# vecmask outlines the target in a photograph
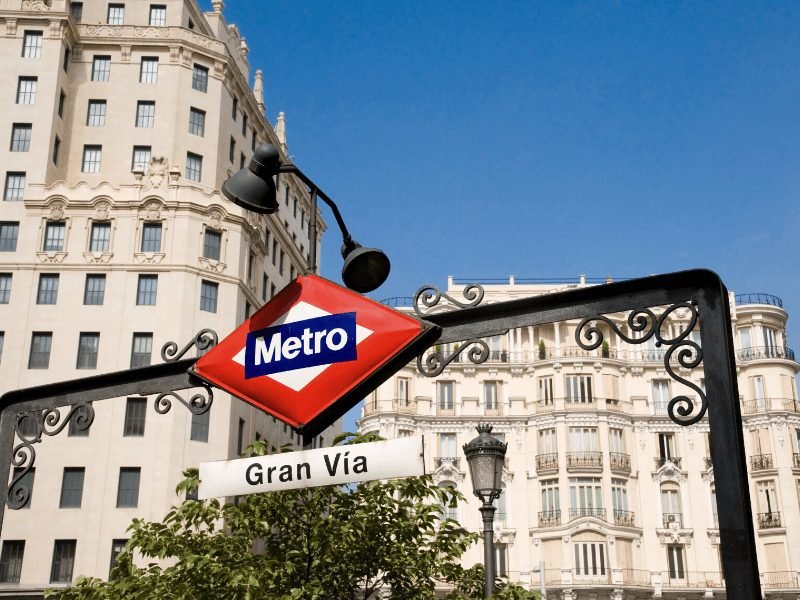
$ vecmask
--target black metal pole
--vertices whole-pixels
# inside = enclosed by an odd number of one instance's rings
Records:
[[[493,594],[495,586],[495,558],[493,538],[493,523],[495,507],[491,502],[484,502],[480,509],[482,516],[484,528],[483,530],[484,548],[485,584],[485,597],[488,598]]]

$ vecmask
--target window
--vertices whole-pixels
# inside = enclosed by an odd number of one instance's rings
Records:
[[[155,101],[138,101],[137,106],[135,126],[139,128],[151,128],[154,126],[155,108]]]
[[[652,381],[653,410],[655,415],[667,415],[667,409],[670,399],[670,388],[668,380],[660,380],[656,379]]]
[[[201,284],[200,305],[200,310],[213,313],[216,313],[217,307],[218,283],[202,280]]]
[[[102,305],[104,301],[104,295],[106,278],[105,274],[86,274],[83,305]]]
[[[151,361],[152,345],[153,338],[152,333],[134,333],[132,341],[131,362],[131,368],[149,366]]]
[[[157,83],[158,75],[158,67],[159,63],[157,57],[142,57],[140,65],[140,76],[139,81],[142,83]]]
[[[238,421],[237,442],[237,455],[241,455],[244,447],[244,434],[245,422],[241,417]]]
[[[89,333],[81,332],[79,338],[79,345],[76,369],[95,369],[97,366],[97,360],[98,356],[100,333]]]
[[[138,467],[121,467],[120,472],[118,485],[117,508],[136,508],[138,505],[138,499],[141,469]]]
[[[210,408],[201,414],[192,413],[191,423],[190,440],[195,441],[208,442],[210,415]]]
[[[449,459],[450,463],[454,462],[457,456],[456,433],[440,433],[438,437],[439,439],[439,461],[443,461],[443,459]]]
[[[158,276],[156,275],[139,275],[138,280],[136,305],[155,305],[156,303]]]
[[[6,540],[3,542],[2,553],[0,556],[0,583],[19,583],[24,553],[25,544],[25,540]]]
[[[661,500],[661,504],[663,519],[663,526],[668,527],[670,523],[677,523],[682,526],[682,513],[680,493],[679,488],[677,484],[668,482],[662,485],[660,490]]]
[[[186,161],[186,178],[191,181],[200,182],[202,173],[202,156],[189,152],[188,151]]]
[[[261,298],[262,296],[262,301],[266,302],[268,295],[268,277],[266,273],[262,273],[262,291]]]
[[[151,156],[151,146],[133,146],[131,170],[136,170],[147,171],[149,167]]]
[[[619,512],[628,512],[628,505],[626,481],[621,479],[612,479],[612,505],[615,512],[615,518],[618,517]]]
[[[54,221],[46,223],[43,247],[43,251],[47,252],[52,251],[64,251],[65,231],[65,223],[62,221]]]
[[[83,488],[84,484],[85,468],[81,467],[65,467],[63,472],[61,494],[60,499],[59,508],[80,508],[81,506]]]
[[[574,554],[574,567],[576,577],[597,576],[606,576],[606,568],[605,545],[603,542],[577,542],[573,544]]]
[[[602,511],[602,493],[601,480],[598,478],[570,478],[570,501],[571,517],[591,515],[596,515],[596,511]]]
[[[232,99],[232,107],[231,116],[234,121],[236,121],[237,117],[238,105],[238,98],[234,96]]]
[[[674,544],[667,545],[667,547],[669,574],[670,579],[685,579],[685,566],[683,552],[683,546]]]
[[[43,36],[43,32],[39,31],[24,31],[22,56],[28,58],[39,58],[41,54]]]
[[[0,304],[8,304],[10,300],[12,277],[11,273],[0,273]]]
[[[440,512],[442,520],[447,519],[458,521],[458,506],[457,499],[451,496],[448,502],[443,504],[440,508]],[[451,492],[454,492],[457,487],[455,483],[451,481],[443,481],[438,484],[438,488],[449,488]]]
[[[626,453],[626,448],[624,437],[623,430],[618,428],[609,428],[609,440],[610,452],[615,453]]]
[[[33,104],[35,103],[38,84],[38,78],[34,76],[19,76],[18,83],[16,101],[17,104]]]
[[[557,460],[557,441],[556,430],[553,428],[539,429],[539,445],[538,447],[540,455],[550,455]]]
[[[87,126],[92,127],[102,127],[105,125],[105,121],[107,109],[107,100],[88,100],[87,121]]]
[[[107,24],[114,25],[124,25],[125,4],[109,4],[108,9],[107,20]]]
[[[53,151],[52,156],[52,161],[56,166],[59,160],[60,150],[61,141],[58,135],[56,135],[54,141]]]
[[[75,1],[69,3],[70,14],[76,23],[80,23],[82,19],[83,2],[73,2]]]
[[[17,244],[19,228],[19,222],[0,222],[0,251],[15,251]]]
[[[59,283],[59,274],[41,274],[39,278],[39,283],[37,293],[37,304],[44,304],[53,305],[57,303],[57,299]]]
[[[110,80],[111,56],[94,56],[92,65],[91,78],[92,81],[102,82],[106,82]]]
[[[65,73],[68,72],[69,63],[70,59],[70,50],[69,48],[65,48],[62,65],[62,68]]]
[[[498,385],[497,381],[487,381],[483,383],[484,392],[485,406],[486,410],[496,410],[498,407],[497,399]]]
[[[49,366],[49,360],[52,341],[52,332],[33,332],[28,366],[29,369],[47,369]]]
[[[85,145],[83,149],[82,167],[81,170],[85,173],[99,173],[101,168],[102,146],[96,145]]]
[[[58,115],[60,118],[63,117],[65,101],[66,99],[66,95],[63,90],[61,90],[59,98],[58,111]]]
[[[777,339],[777,330],[771,327],[763,326],[762,329],[763,338],[765,350],[768,357],[776,357]]]
[[[112,580],[112,573],[117,561],[118,555],[123,551],[128,540],[124,539],[114,539],[112,543],[110,559],[109,576],[109,580]]]
[[[73,437],[88,437],[90,426],[81,426],[86,424],[91,414],[88,406],[81,405],[76,408],[73,417],[69,422],[68,432],[68,436]]]
[[[0,361],[2,360],[2,356],[4,345],[4,332],[0,330]]]
[[[6,177],[4,191],[4,201],[19,201],[23,200],[26,178],[26,174],[23,172],[7,172]]]
[[[232,164],[234,161],[236,147],[236,143],[235,140],[232,136],[230,139],[229,146],[229,160]]]
[[[285,254],[283,250],[283,249],[280,250],[279,261],[279,274],[282,275],[284,274],[284,268]]]
[[[208,82],[208,77],[209,69],[198,64],[194,64],[193,68],[192,85],[193,89],[203,92],[207,92]]]
[[[246,160],[245,154],[241,152],[240,156],[239,167],[240,169],[244,168]]]
[[[93,222],[91,228],[90,246],[89,249],[92,252],[108,252],[110,249],[111,222]]]
[[[757,482],[758,512],[764,514],[771,515],[779,511],[777,498],[777,494],[774,481],[770,480],[766,481],[761,481]]]
[[[592,388],[592,377],[580,375],[566,375],[565,383],[566,387],[566,398],[567,402],[589,403],[593,402]]]
[[[9,498],[12,494],[17,495],[23,493],[23,491],[27,491],[27,497],[24,504],[20,507],[23,509],[29,509],[31,503],[34,486],[35,474],[36,468],[32,467],[26,471],[21,467],[15,467],[13,470],[12,480],[18,480],[9,489]],[[37,428],[30,436],[25,432],[23,432],[28,438],[35,437],[39,432]],[[31,418],[29,420],[35,423]]]
[[[543,480],[541,483],[541,510],[548,517],[555,517],[557,512],[560,511],[560,503],[558,481],[559,480],[556,479],[552,480]]]
[[[451,382],[437,382],[437,401],[439,410],[454,410],[454,382],[450,381]]]
[[[247,271],[246,275],[248,281],[252,281],[254,266],[255,257],[253,253],[249,251],[247,262]]]
[[[126,436],[143,436],[145,431],[146,406],[147,398],[127,398],[123,435]]]
[[[10,151],[15,152],[28,152],[30,148],[31,137],[32,133],[32,125],[23,123],[14,123],[12,126],[12,134],[10,146]]]
[[[204,235],[203,256],[206,258],[214,260],[220,260],[221,252],[221,243],[222,233],[209,229],[205,229]]]
[[[149,20],[149,25],[154,26],[162,26],[166,25],[166,5],[150,5]]]
[[[161,252],[162,223],[144,223],[142,229],[141,252]]]
[[[667,459],[676,458],[677,456],[674,433],[658,433],[659,457],[663,460],[660,462],[665,462]]]
[[[591,427],[569,427],[569,450],[573,452],[595,452],[599,451],[599,440],[597,428]]]
[[[297,218],[298,201],[297,197],[294,197],[293,200],[293,217],[296,218]]]
[[[205,120],[206,113],[202,110],[192,107],[190,108],[189,123],[189,133],[202,137],[204,136]]]
[[[50,583],[70,583],[72,580],[76,548],[76,540],[55,540],[52,564],[51,568]]]

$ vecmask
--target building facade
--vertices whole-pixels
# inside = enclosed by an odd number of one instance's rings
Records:
[[[283,113],[273,126],[265,116],[262,73],[251,76],[246,40],[222,17],[223,2],[214,0],[212,12],[203,13],[194,0],[125,1],[0,0],[0,50],[7,87],[0,97],[0,129],[7,142],[0,149],[3,196],[0,206],[0,392],[161,362],[160,350],[167,341],[185,344],[206,327],[223,337],[308,266],[309,238],[310,199],[305,187],[291,176],[279,177],[279,212],[266,216],[245,212],[218,193],[223,181],[247,163],[258,145],[268,141],[287,151]],[[94,403],[95,419],[87,433],[72,427],[38,445],[34,468],[17,470],[33,493],[21,510],[6,510],[0,554],[0,595],[38,595],[45,586],[67,585],[80,574],[106,578],[133,516],[158,521],[178,499],[174,490],[183,470],[202,461],[235,457],[253,439],[266,439],[272,448],[301,443],[289,427],[226,394],[216,393],[209,413],[195,417],[176,402],[168,414],[157,414],[153,397],[122,398]],[[314,443],[329,444],[334,433],[325,432]]]
[[[424,377],[411,363],[366,399],[358,429],[390,438],[417,435],[424,436],[426,465],[438,485],[456,487],[467,499],[457,507],[443,507],[443,512],[474,532],[483,529],[461,446],[476,436],[475,426],[482,421],[494,426],[493,434],[508,442],[502,494],[496,505],[495,536],[499,572],[510,580],[535,590],[545,587],[548,598],[573,600],[725,597],[720,555],[713,466],[710,458],[708,417],[689,427],[678,426],[667,416],[668,401],[678,395],[697,396],[695,391],[671,378],[664,367],[665,350],[653,342],[630,344],[601,322],[605,342],[595,350],[586,351],[575,342],[578,321],[520,328],[488,339],[489,359],[478,365],[467,360],[466,350],[436,378]],[[785,338],[787,315],[779,298],[764,294],[730,295],[739,387],[762,586],[767,598],[797,598],[800,591],[800,414],[795,378],[800,367]],[[587,284],[584,278],[573,284],[526,283],[512,278],[505,283],[486,284],[483,304],[560,291]],[[662,332],[675,337],[692,328],[688,310],[672,310]],[[674,362],[678,374],[704,390],[703,368],[682,369]],[[636,339],[625,314],[607,315],[623,335]],[[447,293],[457,299],[463,297],[465,284],[449,278]],[[482,561],[481,543],[464,556],[467,565]],[[686,338],[700,345],[699,328],[693,328]],[[438,347],[446,356],[454,347]],[[453,310],[445,304],[431,310]]]

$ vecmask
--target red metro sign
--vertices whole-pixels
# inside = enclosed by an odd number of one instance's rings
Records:
[[[320,277],[310,275],[297,278],[214,348],[195,363],[194,372],[200,378],[281,419],[307,435],[314,435],[323,430],[420,352],[436,334],[438,328],[387,307]]]

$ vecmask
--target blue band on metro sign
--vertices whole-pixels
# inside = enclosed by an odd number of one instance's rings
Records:
[[[348,312],[292,322],[247,333],[246,339],[245,362],[245,379],[308,367],[357,360],[356,312]]]

